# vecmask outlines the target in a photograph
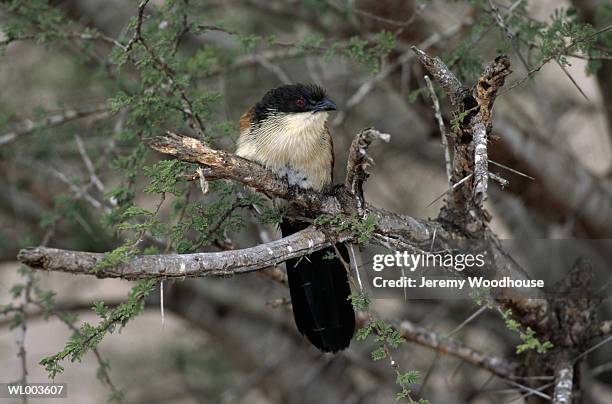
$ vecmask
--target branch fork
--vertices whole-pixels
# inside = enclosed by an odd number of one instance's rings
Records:
[[[486,200],[489,176],[487,141],[492,128],[491,110],[498,91],[504,84],[506,78],[510,73],[510,62],[507,56],[501,55],[486,66],[484,72],[471,92],[466,88],[439,58],[432,58],[418,48],[412,47],[418,59],[429,73],[435,78],[449,97],[458,114],[469,112],[461,125],[454,147],[452,166],[450,181],[452,195],[441,212],[441,218],[455,223],[459,222],[468,233],[476,234],[484,232],[483,224],[487,222],[489,217],[484,210],[484,201]],[[454,185],[471,175],[472,175],[472,188],[464,186],[455,190]],[[445,130],[439,116],[440,130]],[[434,105],[437,115],[439,110],[434,99]],[[445,158],[449,166],[449,156]],[[428,83],[431,93],[433,87]]]

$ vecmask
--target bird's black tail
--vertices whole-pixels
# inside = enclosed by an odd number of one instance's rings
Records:
[[[308,338],[310,342],[323,352],[334,352],[347,348],[353,335],[355,327],[355,314],[351,303],[348,299],[350,294],[350,290],[347,273],[341,261],[336,257],[329,259],[330,253],[335,256],[335,249],[331,247],[313,253],[308,256],[286,261],[289,287],[295,322],[299,331]],[[280,225],[283,238],[307,227],[306,223],[290,223],[285,221]],[[348,252],[343,244],[335,245],[345,261],[349,262]]]

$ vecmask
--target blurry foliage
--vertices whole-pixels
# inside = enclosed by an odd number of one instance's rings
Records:
[[[495,13],[488,0],[470,0],[476,11],[475,22],[467,36],[451,51],[441,58],[457,72],[459,78],[462,82],[473,83],[477,80],[483,66],[482,48],[477,46],[488,33],[496,31],[501,38],[496,52],[526,55],[529,66],[534,67],[553,59],[558,61],[561,65],[569,65],[568,55],[579,54],[588,57],[604,56],[604,51],[595,45],[612,42],[612,32],[606,32],[596,36],[597,30],[588,23],[581,22],[574,7],[555,9],[550,22],[541,22],[532,18],[527,11],[529,1],[517,2],[510,13],[503,9],[497,9],[506,28],[502,28],[495,18]],[[604,16],[612,14],[612,6],[602,5],[597,14],[601,21],[610,21]],[[596,60],[591,60],[587,67],[587,73],[593,73],[601,64]],[[512,38],[507,37],[510,31]]]
[[[102,196],[107,211],[101,212],[97,220],[89,215],[82,199],[68,193],[56,196],[53,208],[44,214],[40,226],[48,231],[58,226],[91,226],[86,231],[97,237],[114,240],[115,246],[95,268],[114,266],[138,254],[171,251],[185,253],[209,250],[219,241],[246,226],[243,209],[256,205],[260,212],[255,219],[264,224],[278,224],[283,214],[267,206],[262,195],[241,195],[238,185],[225,181],[211,181],[208,194],[203,196],[197,185],[180,177],[194,171],[194,165],[172,160],[157,161],[146,145],[147,140],[167,129],[192,134],[211,144],[234,141],[237,123],[220,120],[217,113],[222,106],[222,94],[202,86],[200,81],[230,68],[239,56],[263,49],[294,49],[300,52],[317,53],[329,59],[344,58],[354,61],[371,74],[379,73],[382,62],[397,48],[395,33],[384,30],[368,35],[354,35],[340,40],[318,32],[304,33],[299,40],[289,43],[278,40],[276,36],[231,31],[220,20],[217,25],[203,26],[196,22],[204,19],[204,10],[181,1],[168,0],[161,7],[149,3],[142,22],[135,15],[116,41],[91,28],[80,29],[59,10],[43,0],[12,0],[1,3],[8,16],[2,28],[5,38],[0,44],[0,54],[11,42],[23,40],[35,41],[51,49],[76,49],[77,63],[99,65],[95,76],[104,83],[108,105],[115,116],[127,112],[127,119],[121,131],[105,125],[99,129],[110,136],[110,147],[97,148],[92,156],[98,167],[105,167],[114,173],[112,185]],[[556,10],[550,23],[535,21],[527,13],[527,0],[519,3],[504,23],[514,32],[517,51],[527,54],[531,67],[553,59],[564,65],[570,55],[577,52],[589,56],[602,56],[603,52],[597,44],[612,48],[612,32],[595,37],[596,29],[578,20],[573,8]],[[106,335],[123,327],[143,310],[145,298],[158,286],[156,280],[137,283],[123,305],[110,309],[101,301],[93,306],[100,320],[97,324],[82,323],[61,351],[40,360],[51,378],[62,372],[64,360],[80,361],[84,354],[98,345]],[[497,51],[511,52],[514,48],[492,15],[488,0],[470,0],[476,12],[475,22],[457,45],[442,56],[463,82],[474,82],[483,67],[482,49],[477,44],[494,28],[504,39]],[[372,319],[357,333],[356,340],[363,341],[372,336],[377,346],[371,355],[374,360],[386,358],[403,340],[396,329],[381,320]],[[362,244],[368,243],[376,225],[374,218],[332,217],[318,217],[315,224],[350,232]],[[205,43],[192,52],[184,52],[180,45],[187,33],[197,36],[213,30],[225,32],[241,45],[234,51]],[[15,300],[32,290],[36,301],[49,315],[53,306],[53,292],[40,290],[35,275],[25,268],[20,268],[27,282],[14,285],[11,291]],[[400,372],[396,369],[397,383],[402,389],[396,398],[411,400],[409,386],[419,382],[417,371]],[[548,342],[541,342],[528,330],[519,334],[524,343],[517,348],[518,353],[530,348],[543,353],[552,346]],[[31,149],[39,160],[53,157],[44,130]],[[9,130],[18,114],[4,109],[0,113],[0,130]],[[355,293],[350,299],[357,310],[369,311],[369,297]],[[155,210],[142,207],[137,201],[147,193],[160,199]],[[112,46],[108,60],[100,60],[94,46],[97,41]],[[0,313],[14,313],[14,326],[19,326],[22,316],[16,305],[0,306]],[[308,0],[298,6],[310,11],[328,7],[327,2]],[[610,21],[612,6],[603,5],[597,16],[601,21]],[[162,218],[159,211],[166,198],[171,199],[171,209]],[[33,107],[32,119],[46,117],[47,110]],[[101,359],[99,374],[103,380],[107,377],[108,363]],[[112,387],[110,400],[121,401],[123,394]],[[77,318],[63,314],[59,317],[69,325],[76,324]],[[504,313],[508,328],[516,328],[508,313]],[[587,69],[592,73],[600,64],[591,60]],[[409,94],[413,100],[424,91],[418,88]],[[10,157],[10,148],[1,148],[2,158]],[[151,244],[151,240],[163,240],[166,245]],[[463,119],[460,115],[453,123],[458,126]],[[135,30],[142,23],[140,39]]]
[[[555,346],[549,341],[541,342],[536,336],[534,331],[529,327],[523,332],[521,329],[520,325],[516,320],[512,319],[512,311],[509,309],[501,313],[507,328],[511,331],[517,332],[523,343],[517,346],[516,353],[519,354],[529,350],[535,350],[537,353],[542,354]]]
[[[609,52],[604,49],[612,49],[612,32],[605,33],[607,34],[597,36],[595,44],[589,51],[589,56],[597,58],[609,56]],[[603,3],[596,8],[595,17],[595,21],[596,27],[602,27],[612,23],[612,5]],[[593,74],[603,67],[600,59],[591,59],[587,65],[587,73]]]

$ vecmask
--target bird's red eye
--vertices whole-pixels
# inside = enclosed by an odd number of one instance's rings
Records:
[[[299,107],[303,107],[305,106],[305,102],[304,98],[300,98],[295,101],[297,106]]]

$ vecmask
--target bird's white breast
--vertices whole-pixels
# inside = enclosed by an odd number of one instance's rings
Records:
[[[250,133],[241,134],[238,147],[237,154],[242,157],[259,162],[282,176],[286,176],[291,184],[306,188],[320,190],[331,181],[332,155],[329,134],[325,127],[328,113],[324,112],[312,113],[274,113],[259,127],[249,128]]]

